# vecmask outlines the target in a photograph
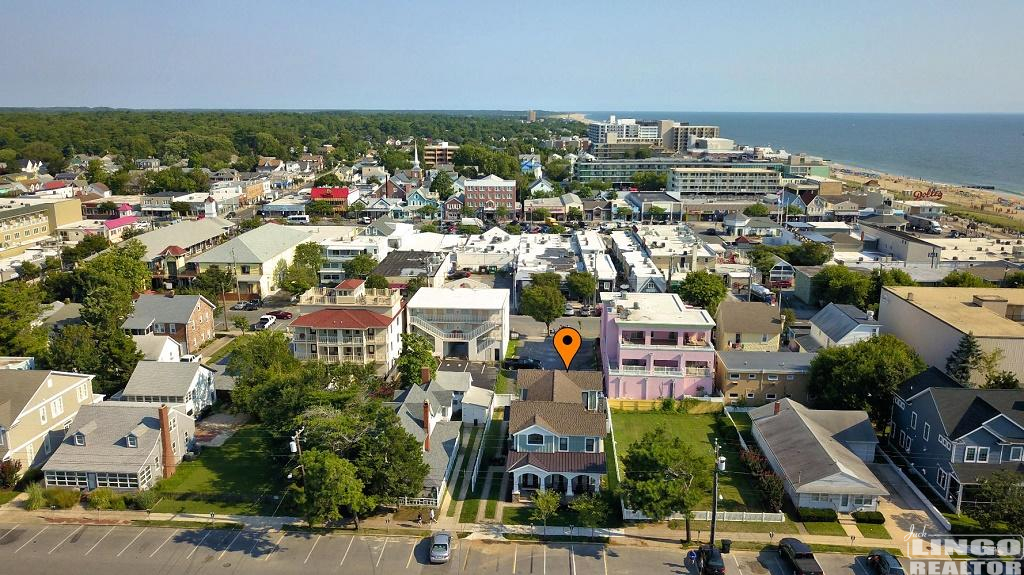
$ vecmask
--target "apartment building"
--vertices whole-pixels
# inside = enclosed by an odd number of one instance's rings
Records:
[[[92,380],[96,376],[56,371],[27,369],[4,369],[0,390],[0,460],[17,460],[26,468],[41,465],[56,449],[81,406],[103,400],[102,396],[92,394]]]
[[[230,269],[235,273],[237,289],[228,296],[246,299],[255,296],[269,295],[278,289],[279,278],[275,272],[280,261],[289,266],[296,246],[310,239],[310,232],[291,227],[270,223],[237,236],[193,258],[188,262],[193,272],[200,273],[214,266],[224,269]]]
[[[509,214],[514,214],[516,207],[516,181],[503,179],[493,174],[481,178],[465,180],[463,198],[466,207],[473,209],[476,214],[493,215],[499,207],[506,209]]]
[[[606,395],[611,398],[646,399],[708,395],[714,390],[715,353],[711,343],[711,332],[716,324],[705,310],[686,306],[678,295],[670,293],[630,293],[605,292],[600,295],[603,307],[600,334],[602,365],[606,383]]]
[[[423,162],[425,166],[432,167],[441,164],[453,164],[455,153],[460,149],[458,145],[451,144],[446,141],[440,141],[424,146]]]
[[[504,356],[509,340],[509,291],[505,289],[480,289],[420,288],[407,304],[409,332],[423,335],[434,343],[434,354],[439,357],[454,357],[476,361],[500,361]]]
[[[673,168],[713,168],[717,167],[742,169],[749,168],[768,169],[782,173],[785,165],[779,162],[733,162],[713,161],[681,157],[654,157],[642,159],[602,159],[590,157],[581,157],[574,167],[577,179],[582,182],[592,182],[598,180],[607,181],[618,187],[632,186],[633,176],[638,172],[666,172]]]
[[[679,167],[670,169],[667,189],[682,195],[704,195],[759,196],[776,193],[782,186],[780,173],[770,169],[759,167]]]
[[[362,235],[350,237],[337,237],[319,240],[324,256],[324,261],[320,271],[320,285],[335,285],[345,279],[344,264],[358,255],[364,254],[378,261],[383,260],[391,251],[387,237]]]
[[[791,398],[802,403],[809,401],[807,392],[810,377],[810,363],[817,354],[811,353],[797,353],[785,351],[754,352],[744,351],[718,351],[717,356],[717,365],[715,383],[725,401],[731,404],[761,405],[785,398]]]
[[[44,199],[20,198],[1,198],[0,204],[0,259],[19,255],[55,234],[58,228],[82,220],[82,211],[80,199],[74,198],[66,199],[62,198]]]

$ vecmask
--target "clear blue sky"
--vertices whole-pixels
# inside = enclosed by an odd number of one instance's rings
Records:
[[[3,3],[4,24],[0,39],[0,106],[99,106],[148,108],[509,109],[663,111],[1024,112],[1024,33],[1024,1],[969,0],[710,2],[622,0],[617,2],[448,0],[222,1],[9,0]]]

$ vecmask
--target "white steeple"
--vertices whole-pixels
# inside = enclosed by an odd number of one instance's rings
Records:
[[[412,165],[412,170],[420,170],[420,163],[418,159],[418,145],[416,140],[414,139],[413,143],[414,147],[414,159]]]

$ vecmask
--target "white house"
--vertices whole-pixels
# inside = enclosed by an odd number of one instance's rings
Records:
[[[196,362],[171,362],[139,361],[125,388],[117,399],[131,402],[179,405],[187,415],[194,417],[213,404],[216,400],[216,392],[214,386],[214,371],[208,367]]]
[[[245,298],[252,296],[266,296],[278,290],[278,272],[291,263],[296,246],[311,239],[309,232],[292,227],[269,223],[238,236],[188,261],[199,274],[213,266],[234,271],[238,288],[238,297]]]
[[[170,337],[165,335],[151,334],[131,335],[138,349],[143,355],[143,360],[162,362],[179,362],[181,357],[181,348],[180,344]]]
[[[409,333],[417,333],[425,336],[434,343],[434,355],[441,357],[457,357],[475,361],[500,361],[504,356],[509,340],[509,291],[504,289],[482,289],[474,290],[443,288],[420,288],[407,304]]]
[[[814,340],[810,347],[816,345],[820,347],[848,346],[880,334],[881,322],[875,320],[873,311],[865,312],[852,305],[830,303],[811,318],[811,326],[810,337]],[[806,346],[806,337],[800,344]],[[815,347],[806,351],[817,351]]]

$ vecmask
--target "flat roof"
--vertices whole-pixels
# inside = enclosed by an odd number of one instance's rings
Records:
[[[484,309],[495,310],[505,308],[508,304],[510,292],[506,289],[480,289],[476,290],[453,288],[419,288],[406,307],[412,309],[422,308],[437,309],[451,308],[456,309]]]
[[[665,325],[676,324],[687,326],[712,328],[716,324],[705,309],[687,307],[677,294],[665,293],[606,292],[600,294],[602,303],[613,305],[621,310],[616,317],[618,322]]]
[[[1024,306],[1024,290],[1009,288],[913,287],[893,286],[883,288],[882,301],[887,297],[886,291],[940,320],[965,333],[971,332],[978,337],[997,337],[1024,338],[1024,325],[992,311],[974,304],[974,296],[996,296],[1006,299],[1009,305]],[[908,299],[908,294],[912,294],[912,299]]]

